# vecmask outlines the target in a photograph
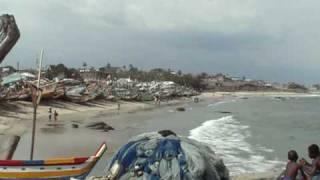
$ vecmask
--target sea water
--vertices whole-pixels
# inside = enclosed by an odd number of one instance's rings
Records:
[[[293,149],[297,150],[300,156],[307,158],[307,146],[313,143],[319,144],[320,136],[319,130],[320,124],[319,110],[320,98],[312,96],[300,96],[298,97],[286,97],[281,99],[273,97],[255,97],[247,99],[234,99],[231,101],[223,101],[223,103],[214,103],[207,105],[210,110],[219,112],[223,111],[231,113],[227,115],[219,118],[208,119],[198,127],[191,130],[189,137],[196,140],[208,143],[224,160],[232,174],[238,174],[246,172],[264,172],[275,169],[280,170],[283,166],[286,160],[288,150]]]
[[[267,96],[269,97],[251,97],[247,98],[231,97],[226,97],[218,101],[214,99],[204,99],[198,103],[186,103],[174,106],[167,106],[163,105],[155,110],[115,114],[106,114],[102,111],[98,114],[93,115],[89,113],[77,115],[64,116],[60,117],[65,124],[64,132],[49,133],[38,130],[37,135],[35,158],[39,159],[66,155],[83,156],[92,154],[102,141],[106,141],[109,148],[107,153],[98,164],[92,173],[94,175],[103,175],[105,167],[113,152],[132,137],[141,133],[166,129],[170,129],[183,136],[207,143],[224,161],[232,175],[253,172],[266,172],[272,170],[279,170],[284,167],[288,150],[293,149],[297,150],[300,156],[307,158],[307,146],[313,143],[319,144],[320,136],[320,118],[319,114],[320,98],[315,96],[296,96],[279,98]],[[94,121],[103,121],[114,127],[115,131],[101,132],[85,129],[84,124]],[[29,153],[26,149],[30,143],[29,139],[30,133],[27,133],[20,144],[15,155],[16,159],[27,158]],[[72,129],[70,120],[80,120],[84,119],[79,129]],[[186,112],[177,112],[176,107],[185,107]]]

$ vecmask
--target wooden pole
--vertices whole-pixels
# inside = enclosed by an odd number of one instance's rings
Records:
[[[43,49],[42,49],[40,54],[38,74],[37,91],[36,95],[35,102],[33,102],[34,109],[33,114],[33,118],[32,135],[31,147],[30,156],[30,160],[33,160],[34,149],[35,139],[36,123],[37,113],[37,109],[39,101],[38,102],[39,97],[37,96],[41,96],[39,89],[40,87],[41,70],[42,65],[43,53]]]
[[[33,116],[33,120],[32,133],[31,149],[30,154],[30,160],[33,160],[34,144],[35,138],[36,120],[37,107],[34,106]]]

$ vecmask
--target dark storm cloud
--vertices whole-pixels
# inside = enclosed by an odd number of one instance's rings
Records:
[[[99,1],[95,0],[81,0],[77,1],[65,0],[50,0],[46,1],[34,0],[25,1],[11,0],[0,0],[0,13],[11,13],[15,15],[22,34],[20,41],[5,61],[5,64],[15,64],[18,60],[25,67],[34,66],[36,57],[41,48],[45,49],[45,64],[49,64],[62,62],[69,66],[78,67],[85,61],[92,66],[101,66],[110,63],[118,66],[132,64],[147,69],[158,67],[169,68],[186,72],[199,72],[206,71],[210,73],[225,72],[236,75],[275,81],[319,82],[320,78],[317,74],[320,66],[318,45],[320,34],[319,28],[320,14],[317,9],[320,2],[313,0],[308,1],[288,0],[279,1],[275,0],[262,1],[246,0],[241,1],[235,0],[173,0],[169,1],[161,0],[157,1],[143,0],[132,1],[120,0]]]

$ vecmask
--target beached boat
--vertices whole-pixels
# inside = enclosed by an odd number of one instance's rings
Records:
[[[59,159],[39,160],[32,160],[28,161],[20,160],[0,160],[0,180],[9,179],[35,179],[42,180],[40,179],[58,180],[56,179],[63,180],[68,180],[73,178],[80,179],[85,179],[87,176],[104,153],[106,151],[107,147],[104,142],[97,151],[95,155],[88,157],[66,158]]]
[[[0,101],[5,100],[6,95],[7,97],[8,90],[3,88],[3,90],[0,86]]]
[[[7,92],[5,97],[3,98],[6,100],[26,100],[30,98],[30,92],[28,88],[23,88],[25,89],[15,90],[10,90]]]
[[[78,85],[80,86],[75,86],[67,89],[65,94],[65,98],[70,101],[76,103],[83,103],[87,102],[91,100],[93,100],[97,97],[97,93],[93,92],[89,92],[87,89],[87,87],[83,85]]]
[[[40,98],[44,99],[48,99],[52,98],[55,94],[57,86],[57,83],[52,83],[48,84],[43,85],[45,86],[40,86],[40,87],[42,90],[42,97]]]
[[[53,99],[57,99],[61,98],[65,96],[65,87],[63,83],[58,83],[56,88],[55,91],[53,98],[52,96]]]

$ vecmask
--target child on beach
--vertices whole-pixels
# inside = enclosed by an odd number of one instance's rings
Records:
[[[310,178],[312,180],[320,180],[320,153],[319,146],[315,144],[313,144],[308,147],[308,151],[309,157],[313,160],[311,164],[306,161],[305,159],[301,159],[300,162],[300,163],[303,167],[306,173]]]
[[[302,166],[298,163],[297,164],[298,157],[299,159],[297,152],[294,150],[290,150],[288,153],[288,163],[287,163],[285,171],[283,173],[283,177],[279,179],[284,180],[296,180],[296,178],[300,170],[302,176],[304,177],[304,174],[302,170]]]

